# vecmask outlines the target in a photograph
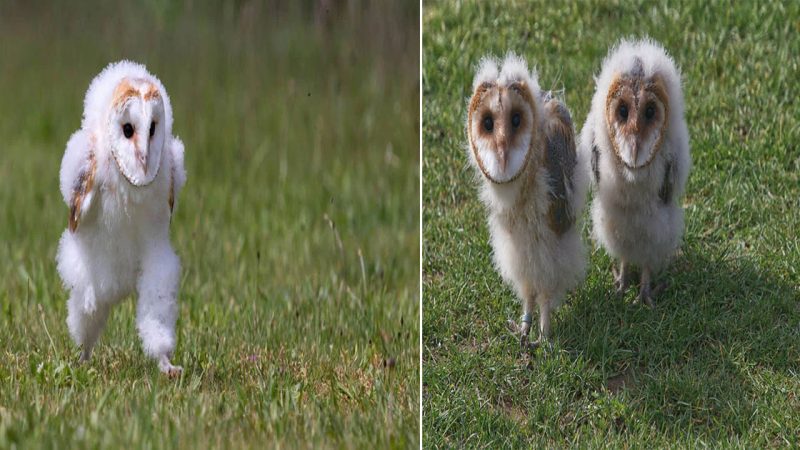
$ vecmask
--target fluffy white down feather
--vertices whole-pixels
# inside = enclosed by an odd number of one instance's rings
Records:
[[[171,213],[169,203],[170,191],[176,200],[186,179],[183,142],[172,135],[172,112],[169,98],[161,82],[140,65],[126,61],[108,65],[92,82],[86,95],[82,128],[71,136],[63,157],[60,174],[60,189],[66,203],[70,205],[82,173],[91,168],[90,157],[92,153],[96,165],[92,190],[85,195],[80,214],[79,225],[75,231],[65,230],[61,238],[56,259],[59,273],[70,293],[67,323],[72,337],[83,349],[82,359],[88,359],[109,313],[110,308],[132,294],[137,294],[137,325],[145,353],[158,360],[161,370],[172,375],[181,369],[168,363],[176,344],[175,329],[180,262],[170,243],[169,228]],[[151,183],[144,186],[134,186],[123,177],[109,150],[105,130],[114,90],[124,77],[144,79],[156,85],[164,104],[166,138],[164,142],[166,149],[161,152],[160,170]]]

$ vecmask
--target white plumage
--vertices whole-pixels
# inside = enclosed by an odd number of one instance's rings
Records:
[[[180,263],[170,244],[169,227],[172,211],[185,179],[182,142],[172,135],[172,112],[169,98],[161,82],[142,66],[128,61],[108,65],[92,82],[86,94],[81,128],[69,140],[61,165],[60,186],[65,201],[70,208],[69,227],[62,235],[57,255],[58,270],[65,285],[70,291],[67,322],[71,336],[82,349],[81,361],[87,361],[108,317],[111,307],[133,293],[138,294],[136,322],[145,353],[157,360],[161,371],[173,376],[179,374],[182,369],[169,363],[176,344],[175,330]]]
[[[559,306],[564,295],[584,278],[586,258],[577,224],[585,198],[589,178],[577,160],[572,122],[567,108],[549,92],[540,92],[536,73],[529,73],[525,61],[510,53],[502,62],[489,58],[483,59],[473,82],[473,95],[468,105],[467,129],[470,160],[480,178],[480,196],[488,211],[488,221],[495,265],[502,278],[512,287],[523,304],[521,344],[527,348],[533,307],[538,304],[540,312],[540,342],[548,338],[550,331],[550,313]]]
[[[663,269],[680,244],[684,226],[683,210],[680,203],[690,168],[689,138],[685,118],[680,74],[674,62],[661,46],[649,40],[629,41],[624,39],[610,51],[596,80],[596,90],[586,122],[581,132],[579,150],[583,160],[590,162],[595,195],[591,211],[594,237],[621,266],[615,274],[618,293],[623,293],[627,289],[632,265],[640,269],[641,275],[640,300],[653,307],[652,275]]]

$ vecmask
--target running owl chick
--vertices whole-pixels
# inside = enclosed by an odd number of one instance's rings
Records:
[[[591,164],[591,176],[595,190],[592,208],[593,232],[595,238],[613,258],[619,259],[619,269],[614,271],[617,290],[621,295],[627,289],[634,265],[641,271],[639,300],[653,307],[655,291],[652,281],[653,275],[665,267],[679,246],[684,227],[683,209],[679,202],[690,170],[689,137],[685,120],[680,73],[674,62],[661,46],[650,40],[631,41],[623,40],[611,50],[602,65],[601,73],[596,79],[596,90],[586,122],[581,132],[579,154]]]
[[[536,73],[529,73],[525,61],[510,53],[501,64],[496,59],[484,58],[473,81],[473,94],[468,106],[467,129],[470,160],[481,180],[480,197],[488,211],[488,220],[495,266],[502,277],[514,290],[523,305],[520,344],[527,349],[534,305],[539,305],[539,337],[534,346],[549,339],[551,324],[550,313],[559,306],[566,292],[576,286],[584,278],[586,258],[577,223],[585,198],[588,179],[577,160],[572,122],[566,106],[549,92],[541,92]]]
[[[156,360],[161,371],[173,377],[181,373],[181,368],[171,364],[170,359],[176,344],[175,330],[180,263],[170,244],[169,226],[176,199],[185,181],[182,141],[172,135],[172,111],[169,98],[161,82],[142,66],[128,61],[108,65],[92,82],[86,94],[81,128],[68,141],[60,172],[60,189],[69,209],[68,229],[62,235],[57,255],[57,268],[69,292],[67,325],[74,340],[82,348],[81,361],[88,361],[112,307],[134,292],[138,295],[136,322],[145,353]]]

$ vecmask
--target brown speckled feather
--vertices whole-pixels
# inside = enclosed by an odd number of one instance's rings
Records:
[[[93,187],[96,168],[96,161],[93,152],[90,152],[88,158],[87,165],[80,173],[73,187],[73,193],[70,204],[69,223],[69,230],[74,233],[78,229],[83,203],[86,197],[91,191]]]
[[[549,177],[549,191],[550,205],[548,211],[548,226],[558,235],[565,233],[575,222],[570,203],[570,193],[573,187],[573,180],[577,159],[573,126],[569,112],[563,103],[553,97],[548,91],[544,96],[546,150],[545,151],[545,164]]]
[[[599,185],[600,180],[599,165],[599,150],[596,144],[593,141],[591,151],[591,166],[592,170],[593,180],[596,185]]]
[[[664,204],[669,204],[672,200],[672,196],[674,180],[673,178],[674,170],[672,161],[667,161],[665,164],[665,168],[663,184],[659,191],[659,196]]]

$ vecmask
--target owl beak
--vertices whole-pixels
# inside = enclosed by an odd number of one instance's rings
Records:
[[[499,136],[497,144],[497,151],[501,166],[504,173],[506,171],[508,159],[507,142],[505,136]]]
[[[147,171],[147,166],[146,155],[137,149],[135,150],[135,154],[137,161],[143,172],[144,173],[148,172]]]

